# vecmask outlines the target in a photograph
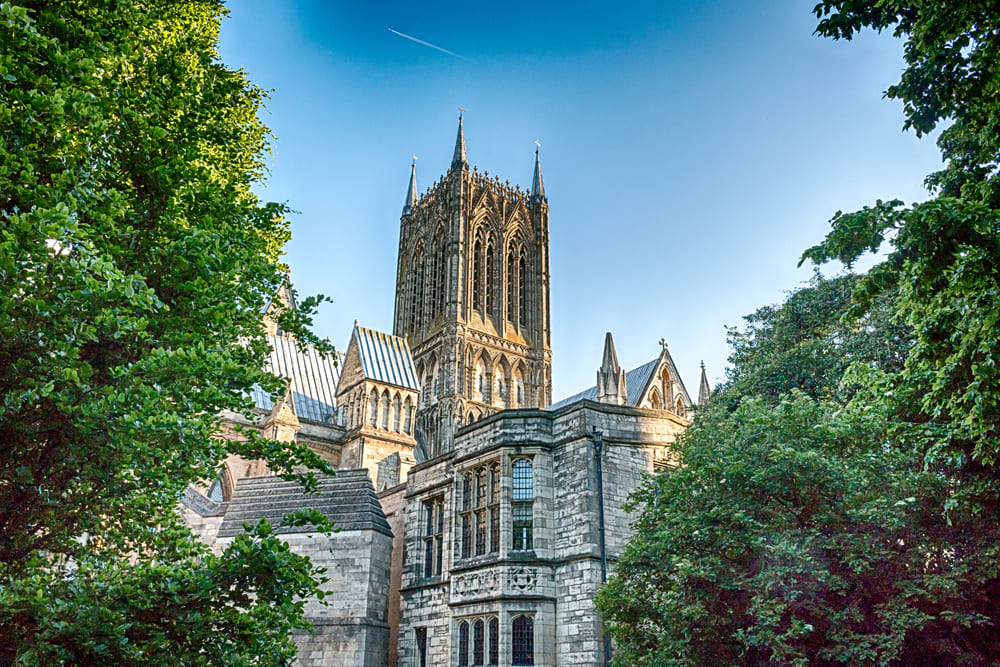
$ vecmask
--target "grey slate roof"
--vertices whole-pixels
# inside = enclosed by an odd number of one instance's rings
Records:
[[[403,338],[355,325],[355,332],[364,374],[369,379],[415,390],[419,388],[410,351],[406,342]]]
[[[286,513],[302,509],[315,508],[321,512],[343,531],[374,530],[391,536],[392,533],[366,470],[339,470],[335,476],[320,476],[318,493],[308,494],[296,481],[287,481],[277,476],[250,477],[239,479],[218,532],[218,537],[232,537],[244,533],[243,523],[255,524],[260,518],[266,518],[278,534],[307,533],[316,530],[311,526],[281,526],[282,518]]]
[[[299,350],[294,340],[281,336],[268,336],[271,352],[266,371],[290,379],[294,408],[298,418],[319,422],[331,421],[336,411],[336,391],[340,373],[339,363],[343,355],[320,355],[311,344],[303,352]],[[271,397],[259,387],[254,387],[253,394],[256,407],[269,411],[274,407]]]
[[[627,406],[635,406],[649,380],[651,374],[654,373],[660,359],[659,355],[653,360],[627,372],[625,376],[626,384]],[[557,409],[583,399],[597,401],[597,389],[596,385],[549,406],[550,410]]]

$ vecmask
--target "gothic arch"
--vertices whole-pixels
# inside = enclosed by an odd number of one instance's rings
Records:
[[[443,314],[447,294],[447,273],[446,234],[443,221],[438,224],[431,241],[431,270],[429,278],[430,319],[434,320]]]
[[[649,407],[653,409],[658,410],[662,409],[664,405],[661,399],[659,391],[657,387],[653,387],[650,393],[649,400]]]
[[[503,406],[507,405],[510,393],[510,365],[505,355],[501,353],[496,358],[492,371],[492,377],[491,396],[493,404]]]
[[[411,330],[419,329],[422,319],[422,297],[424,293],[425,270],[424,255],[424,245],[422,239],[417,239],[411,257],[410,283],[407,296],[408,302],[407,321]]]

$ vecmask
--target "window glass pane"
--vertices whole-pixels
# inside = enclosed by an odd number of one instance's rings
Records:
[[[493,463],[490,467],[491,504],[499,503],[500,493],[500,467],[498,463]]]
[[[462,517],[462,557],[467,558],[471,556],[471,536],[472,528],[470,515],[467,514]]]
[[[514,619],[512,626],[512,665],[534,665],[533,656],[533,625],[531,617],[520,616]]]
[[[498,552],[500,547],[499,545],[500,525],[500,515],[499,508],[497,507],[490,510],[490,552]]]
[[[513,532],[512,549],[517,550],[529,550],[533,548],[532,543],[532,503],[517,503],[512,505],[512,522]]]
[[[499,624],[498,619],[494,617],[489,620],[489,665],[494,665],[498,664],[499,644]]]
[[[472,665],[483,665],[484,655],[484,622],[481,620],[476,620],[473,626],[473,656]]]
[[[459,626],[459,649],[458,664],[463,667],[468,665],[469,633],[468,623],[463,621]]]
[[[476,506],[481,507],[486,504],[487,484],[487,472],[485,467],[482,467],[477,470],[476,480],[477,488]]]
[[[476,555],[481,555],[485,553],[486,541],[486,510],[480,510],[476,512]]]
[[[467,473],[465,476],[463,486],[463,506],[466,511],[470,510],[472,505],[473,485],[473,478],[472,473]]]
[[[521,459],[514,462],[513,467],[513,480],[512,501],[524,501],[533,500],[533,486],[532,465],[530,461]]]

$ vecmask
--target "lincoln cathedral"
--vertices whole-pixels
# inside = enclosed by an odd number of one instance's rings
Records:
[[[693,403],[664,342],[652,346],[647,362],[629,371],[620,367],[611,333],[606,334],[602,358],[562,360],[595,368],[595,384],[570,397],[553,402],[549,258],[549,209],[537,150],[531,187],[525,190],[469,165],[461,117],[450,170],[420,195],[413,165],[401,214],[393,332],[382,332],[354,323],[344,352],[329,356],[297,344],[272,320],[275,311],[296,306],[290,284],[277,294],[263,317],[271,344],[270,371],[288,379],[287,392],[277,397],[256,391],[257,418],[251,423],[236,413],[224,415],[228,437],[236,437],[233,425],[253,426],[272,439],[305,443],[339,471],[321,480],[319,494],[305,494],[297,484],[270,474],[264,462],[230,458],[215,483],[186,491],[180,510],[191,528],[220,552],[250,522],[266,516],[276,526],[285,512],[304,507],[317,507],[341,529],[327,536],[300,525],[277,528],[290,547],[327,569],[326,600],[306,602],[313,631],[296,636],[300,665],[407,666],[603,665],[608,647],[592,600],[628,540],[630,516],[621,508],[643,477],[673,463],[672,443],[689,424]],[[707,400],[710,390],[703,367],[697,402]]]

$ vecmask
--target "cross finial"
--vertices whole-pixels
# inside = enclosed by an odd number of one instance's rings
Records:
[[[419,158],[415,154],[411,155],[411,157],[414,165]]]
[[[463,107],[459,106],[458,108],[460,112],[460,119],[464,116],[464,112],[465,110]]]
[[[659,343],[665,352],[668,346],[666,341],[665,338],[661,338],[659,342]]]

